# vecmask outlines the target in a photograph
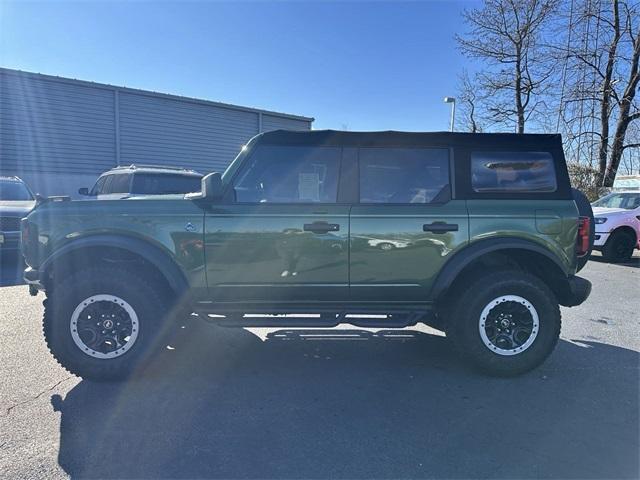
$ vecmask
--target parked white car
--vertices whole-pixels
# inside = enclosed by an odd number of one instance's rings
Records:
[[[607,261],[616,262],[622,262],[628,260],[633,254],[634,249],[640,248],[640,189],[631,191],[615,192],[601,198],[592,204],[595,222],[595,234],[594,249],[600,250]]]

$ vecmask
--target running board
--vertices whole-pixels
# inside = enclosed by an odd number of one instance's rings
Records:
[[[357,327],[370,328],[401,328],[415,325],[419,322],[431,319],[433,314],[429,311],[408,311],[387,312],[385,315],[378,312],[358,312],[354,311],[344,312],[302,313],[269,312],[256,314],[244,314],[238,313],[216,314],[208,312],[196,312],[199,317],[209,323],[226,327],[268,327],[277,328],[281,327],[318,328],[328,328],[335,327],[340,324],[349,324]]]

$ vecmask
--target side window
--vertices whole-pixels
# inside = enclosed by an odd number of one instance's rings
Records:
[[[133,182],[131,192],[137,194],[176,194],[194,192],[199,191],[201,187],[201,181],[200,177],[191,175],[143,173],[136,173],[133,177]]]
[[[423,148],[361,148],[359,152],[360,190],[360,203],[371,203],[406,204],[414,203],[421,204],[444,201],[450,198],[449,175],[449,157],[447,149]]]
[[[108,175],[104,177],[104,182],[98,192],[98,194],[107,194],[111,193],[111,184],[113,180],[115,175],[111,174],[113,175]]]
[[[472,187],[475,192],[482,193],[489,192],[508,193],[547,192],[556,192],[557,186],[554,164],[551,154],[547,152],[471,152],[471,161]]]
[[[341,154],[341,149],[333,147],[308,147],[263,145],[257,147],[248,160],[249,165],[241,173],[234,187],[236,201],[242,203],[335,203],[337,199],[338,179]]]
[[[130,193],[130,184],[131,174],[117,174],[112,176],[112,180],[108,188],[108,193]]]
[[[101,176],[96,182],[93,187],[91,191],[91,195],[95,195],[102,194],[105,182],[109,176]]]

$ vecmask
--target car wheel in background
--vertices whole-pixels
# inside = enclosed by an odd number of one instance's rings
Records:
[[[614,231],[609,238],[602,249],[602,254],[604,259],[610,262],[616,263],[628,261],[632,257],[636,242],[635,236],[631,233],[626,231]]]

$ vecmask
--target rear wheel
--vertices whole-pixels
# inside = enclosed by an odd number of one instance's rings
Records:
[[[602,250],[602,253],[605,260],[615,263],[627,261],[632,257],[636,241],[635,237],[631,233],[624,231],[617,231],[612,234],[605,244]]]
[[[59,363],[70,372],[86,379],[105,380],[126,378],[148,357],[164,325],[164,319],[168,309],[158,286],[133,272],[122,270],[116,267],[102,267],[84,270],[62,279],[49,294],[45,301],[44,334],[49,349]]]
[[[447,334],[462,357],[475,367],[491,375],[508,376],[524,373],[540,365],[552,352],[559,338],[561,321],[558,303],[554,295],[539,278],[524,272],[508,270],[485,275],[477,275],[460,288],[461,295],[455,298],[455,305],[449,313]]]

